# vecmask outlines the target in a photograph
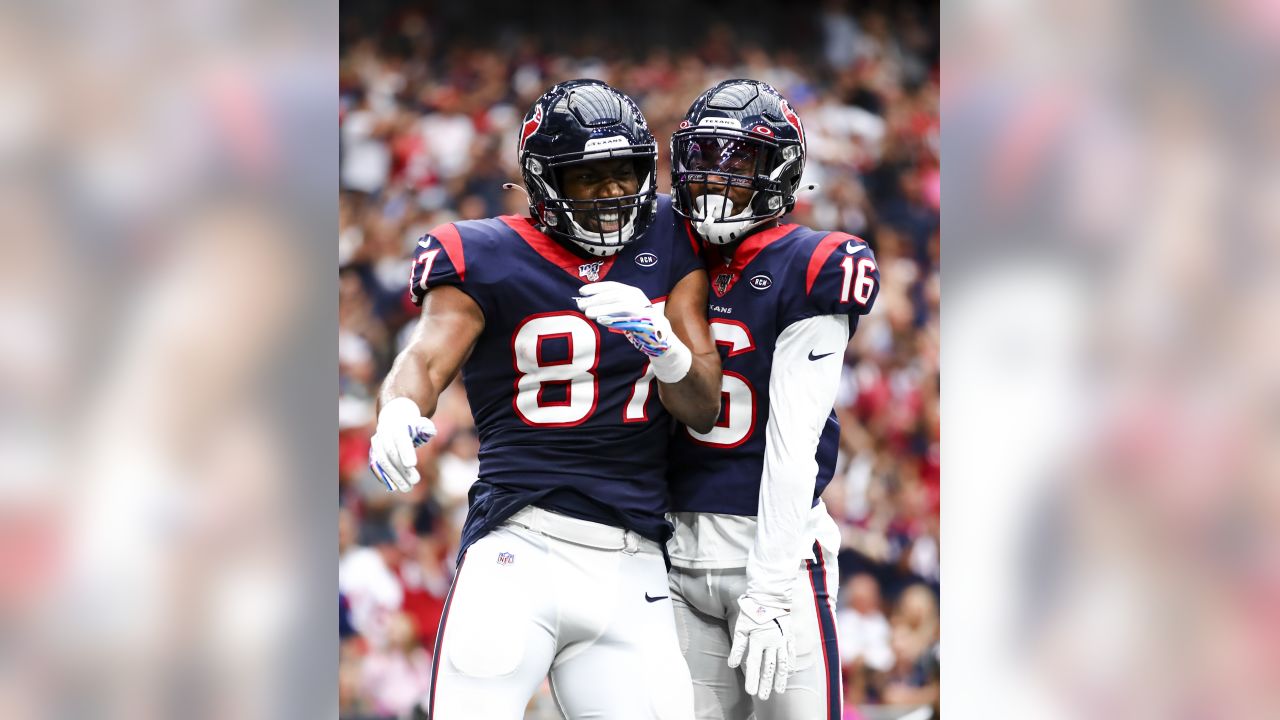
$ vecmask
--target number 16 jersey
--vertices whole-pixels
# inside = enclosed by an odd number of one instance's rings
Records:
[[[736,516],[756,516],[766,452],[766,428],[770,415],[770,383],[778,340],[792,323],[819,316],[848,316],[851,336],[859,318],[871,309],[879,289],[879,272],[870,247],[859,238],[840,232],[823,232],[796,225],[780,225],[747,237],[730,259],[719,257],[711,247],[708,268],[712,291],[709,301],[709,323],[722,356],[723,373],[721,415],[715,427],[705,435],[682,427],[673,442],[670,478],[673,512],[711,513]],[[821,433],[816,451],[817,473],[813,480],[813,504],[833,477],[840,428],[832,410]],[[822,346],[797,360],[805,364],[845,349]],[[783,427],[784,434],[804,431]]]

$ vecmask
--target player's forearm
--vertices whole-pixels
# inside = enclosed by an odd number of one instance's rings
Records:
[[[700,433],[710,432],[720,413],[720,389],[721,375],[720,358],[718,352],[693,355],[688,373],[679,381],[672,383],[658,382],[659,396],[666,409],[678,420]]]
[[[805,555],[813,488],[812,479],[818,470],[815,462],[807,469],[804,463],[797,463],[789,467],[779,468],[767,474],[762,482],[759,500],[762,509],[757,517],[757,533],[755,542],[748,556],[746,593],[761,604],[781,608],[790,608],[796,570]]]
[[[433,381],[430,369],[430,362],[424,350],[414,343],[397,356],[379,391],[378,404],[379,410],[392,400],[401,397],[407,397],[415,402],[425,417],[431,417],[436,411],[441,388]]]

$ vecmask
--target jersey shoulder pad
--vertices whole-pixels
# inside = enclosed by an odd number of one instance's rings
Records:
[[[878,294],[880,282],[879,270],[870,246],[863,239],[841,232],[812,232],[799,240],[797,250],[800,256],[796,260],[804,270],[802,294],[788,321],[816,315],[864,315],[870,311]]]
[[[462,285],[466,280],[466,257],[460,232],[455,224],[449,223],[435,228],[419,239],[415,248],[410,280],[410,290],[413,304],[421,306],[429,289],[443,285]]]
[[[421,305],[427,292],[432,288],[443,285],[453,285],[465,288],[472,288],[482,283],[485,269],[494,266],[485,260],[502,241],[496,236],[501,230],[493,225],[494,221],[459,221],[438,226],[418,240],[414,253],[410,284],[413,303]]]

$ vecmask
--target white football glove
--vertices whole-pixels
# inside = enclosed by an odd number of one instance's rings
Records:
[[[795,662],[794,641],[790,630],[790,610],[761,605],[747,595],[742,595],[738,601],[741,612],[735,625],[733,641],[727,665],[733,669],[741,665],[745,654],[745,692],[766,701],[773,691],[784,692]]]
[[[416,469],[417,459],[416,447],[426,444],[437,432],[433,422],[428,418],[422,416],[420,410],[414,401],[405,397],[395,399],[384,405],[379,414],[377,428],[371,442],[369,457],[371,470],[393,491],[409,492],[421,479]]]
[[[633,345],[650,358],[657,378],[664,383],[674,383],[684,378],[692,363],[692,354],[674,332],[662,311],[654,307],[643,291],[633,286],[610,281],[585,284],[580,291],[581,297],[575,298],[579,307],[586,316],[612,331],[624,334]]]

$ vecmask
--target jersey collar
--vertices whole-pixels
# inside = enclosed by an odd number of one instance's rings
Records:
[[[569,250],[555,240],[536,228],[532,222],[531,218],[514,215],[504,215],[497,218],[515,232],[536,252],[544,259],[561,269],[572,277],[582,282],[595,282],[604,279],[617,257],[616,254],[610,257],[585,259]]]
[[[798,228],[798,224],[783,224],[752,235],[745,239],[736,249],[731,260],[726,260],[719,247],[714,245],[706,244],[708,272],[710,276],[712,290],[719,297],[726,295],[736,282],[747,265],[765,248]]]

